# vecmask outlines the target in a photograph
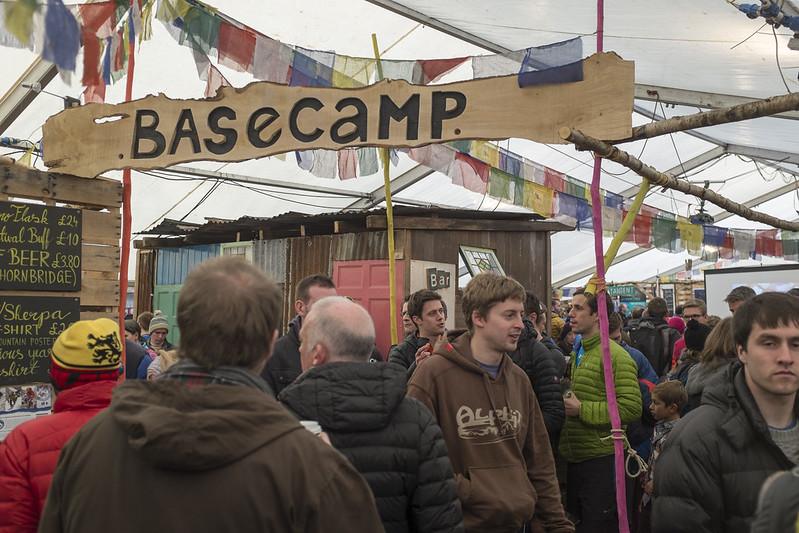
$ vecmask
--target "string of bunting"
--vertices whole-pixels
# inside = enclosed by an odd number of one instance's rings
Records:
[[[31,0],[6,1],[0,10],[0,46],[28,48],[55,64],[68,84],[77,68],[77,55],[83,49],[82,78],[85,102],[103,102],[106,88],[126,75],[128,44],[138,38],[139,43],[152,37],[152,18],[159,20],[178,43],[191,48],[200,79],[206,82],[205,96],[213,96],[220,87],[231,84],[215,64],[250,74],[256,79],[294,86],[350,88],[366,86],[375,81],[375,59],[290,46],[236,21],[213,8],[195,0],[143,0],[131,6],[128,0],[113,0],[66,6],[61,0],[48,0],[46,4]],[[575,220],[580,230],[592,230],[590,194],[586,183],[543,166],[484,141],[461,141],[445,145],[432,145],[416,149],[391,151],[392,164],[398,164],[398,151],[406,152],[412,160],[446,174],[454,183],[472,191],[527,208],[545,217],[564,216]],[[799,234],[775,230],[744,230],[691,224],[686,218],[645,205],[627,240],[638,245],[676,253],[684,250],[708,260],[754,258],[761,254],[799,261]],[[414,84],[431,84],[461,65],[470,65],[473,78],[518,74],[520,86],[536,83],[535,74],[553,67],[571,67],[582,59],[582,40],[578,38],[501,54],[427,60],[383,60],[384,78],[405,80]],[[374,147],[339,151],[315,150],[295,153],[297,164],[317,177],[346,180],[379,172],[379,161]],[[628,206],[622,196],[603,190],[603,227],[607,235],[617,231]],[[564,81],[579,81],[581,72],[572,68],[573,78]]]
[[[530,209],[545,217],[561,216],[573,219],[579,230],[593,231],[590,191],[585,182],[534,162],[488,142],[475,140],[428,146],[407,151],[409,157],[415,161],[445,174],[456,184],[480,194]],[[635,220],[634,225],[626,240],[640,247],[652,248],[671,253],[687,252],[708,261],[754,259],[760,256],[781,257],[793,261],[799,261],[799,233],[775,229],[769,230],[734,229],[710,225],[693,225],[688,219],[645,204]],[[618,231],[632,200],[602,189],[602,224],[605,235],[613,235]]]

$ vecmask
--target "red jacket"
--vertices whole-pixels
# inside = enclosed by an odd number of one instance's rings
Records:
[[[55,402],[52,415],[40,417],[22,424],[14,429],[0,445],[0,533],[24,533],[37,531],[39,520],[61,449],[72,436],[89,420],[109,405],[113,388],[117,383],[113,381],[97,381],[59,392]]]

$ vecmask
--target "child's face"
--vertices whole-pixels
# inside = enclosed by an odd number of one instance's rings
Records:
[[[654,418],[659,421],[673,417],[676,413],[676,405],[673,404],[668,407],[657,395],[652,395],[652,400],[650,406],[650,411]]]

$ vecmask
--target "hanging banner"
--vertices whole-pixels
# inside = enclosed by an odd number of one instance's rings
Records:
[[[195,100],[176,100],[160,95],[116,105],[100,104],[68,109],[48,119],[43,128],[44,162],[51,170],[92,178],[104,171],[123,168],[150,169],[199,160],[235,162],[297,150],[322,149],[336,150],[358,146],[411,147],[462,139],[483,139],[524,138],[544,143],[563,143],[557,131],[564,125],[608,141],[630,136],[634,85],[634,64],[611,53],[600,53],[583,60],[584,81],[520,88],[517,76],[489,78],[435,86],[418,86],[394,79],[359,89],[302,88],[257,81],[241,89],[223,86],[214,98]]]

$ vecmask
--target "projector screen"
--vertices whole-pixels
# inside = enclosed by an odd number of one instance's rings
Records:
[[[781,265],[777,266],[733,268],[704,271],[705,281],[706,301],[709,315],[716,315],[722,317],[730,316],[729,308],[724,299],[733,288],[743,285],[749,286],[758,294],[769,291],[786,292],[792,288],[799,287],[799,265]]]

